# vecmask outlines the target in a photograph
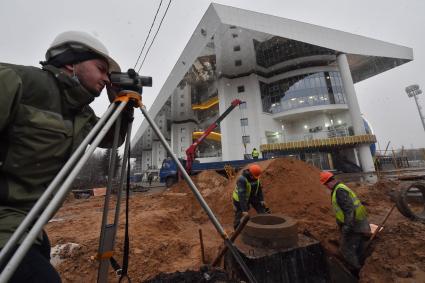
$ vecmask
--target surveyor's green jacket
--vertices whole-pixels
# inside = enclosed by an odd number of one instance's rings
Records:
[[[0,249],[4,245],[36,201],[41,195],[72,153],[90,131],[98,119],[88,105],[96,97],[76,81],[59,69],[52,66],[46,66],[41,69],[33,67],[22,66],[0,63]],[[102,147],[111,145],[111,134],[108,140],[102,143]],[[126,132],[126,127],[122,127],[120,143]]]

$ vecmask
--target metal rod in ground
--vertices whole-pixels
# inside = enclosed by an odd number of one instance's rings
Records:
[[[68,173],[71,168],[84,151],[87,146],[101,127],[109,117],[112,111],[116,108],[116,104],[111,104],[107,110],[96,124],[91,131],[75,151],[46,189],[31,209],[27,215],[12,235],[0,252],[0,265],[3,265],[7,260],[11,251],[16,248],[16,246],[24,234],[33,223],[35,219],[39,216],[40,212],[51,198],[57,188],[57,187],[62,180]]]
[[[33,226],[21,243],[16,251],[5,267],[0,275],[0,283],[7,283],[20,263],[37,237],[42,231],[43,227],[54,214],[65,198],[68,192],[68,189],[83,166],[100,143],[127,103],[125,102],[121,102],[115,111],[98,134],[87,150],[77,163],[51,200],[43,212],[42,212]]]
[[[249,215],[247,215],[242,218],[240,223],[235,231],[230,237],[230,241],[233,243],[237,238],[250,219]],[[213,268],[215,266],[216,266],[220,263],[221,259],[224,255],[228,249],[227,246],[224,246],[219,252],[216,257],[212,263]]]
[[[147,112],[146,108],[144,106],[140,107],[140,108],[144,117],[145,117],[149,124],[152,128],[157,136],[160,140],[161,144],[165,147],[170,156],[176,164],[186,182],[199,203],[220,235],[224,240],[225,243],[231,251],[237,261],[248,278],[250,282],[257,282],[252,274],[249,270],[245,263],[232,243],[229,239],[227,234],[205,201],[197,188],[181,163],[172,151],[168,143],[156,124],[151,118]]]
[[[199,229],[200,246],[201,250],[201,259],[203,264],[206,264],[205,253],[204,248],[203,237],[202,233],[202,229]]]

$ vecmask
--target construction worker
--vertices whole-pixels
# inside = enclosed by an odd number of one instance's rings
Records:
[[[336,215],[336,221],[340,229],[341,234],[340,239],[340,251],[346,261],[353,267],[358,270],[360,269],[365,245],[367,239],[370,234],[370,228],[365,207],[362,204],[360,200],[352,190],[342,183],[335,180],[334,175],[330,172],[324,171],[320,173],[320,182],[332,191],[331,196],[332,205]]]
[[[69,31],[60,34],[56,37],[47,51],[41,68],[0,63],[0,213],[0,248],[2,248],[73,152],[88,134],[98,119],[89,105],[101,92],[104,87],[110,84],[109,75],[110,71],[120,71],[119,65],[109,56],[106,48],[99,40],[84,32]],[[50,263],[50,246],[47,234],[39,236],[22,261],[9,282],[61,282],[59,275]],[[100,146],[109,147],[113,143],[113,127]],[[120,143],[124,140],[127,126],[121,126]],[[114,94],[108,92],[109,100],[113,100]],[[123,124],[127,122],[127,117],[123,117]]]
[[[270,211],[266,206],[264,200],[261,183],[259,178],[262,172],[262,170],[260,166],[256,164],[251,164],[248,168],[243,171],[241,175],[237,180],[236,187],[233,193],[233,204],[235,213],[234,224],[235,231],[240,222],[241,218],[245,215],[247,215],[251,204],[258,213],[269,213]]]
[[[153,180],[153,174],[151,173],[149,173],[147,178],[148,180],[149,185],[150,187]]]
[[[259,151],[255,148],[254,147],[251,154],[253,159],[258,159],[260,154]]]

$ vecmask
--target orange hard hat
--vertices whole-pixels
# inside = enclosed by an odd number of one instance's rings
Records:
[[[327,182],[331,180],[330,179],[334,177],[334,174],[328,171],[324,171],[320,172],[320,183],[323,185],[327,183]]]
[[[262,172],[262,170],[260,166],[256,164],[253,164],[249,166],[248,169],[251,175],[256,179],[258,179],[260,176]]]

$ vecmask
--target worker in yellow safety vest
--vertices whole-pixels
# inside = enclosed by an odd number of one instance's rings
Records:
[[[255,148],[253,148],[251,155],[253,159],[258,159],[260,154],[260,152]]]
[[[264,200],[261,183],[259,178],[262,172],[262,170],[260,166],[256,164],[251,164],[248,168],[243,171],[241,175],[237,180],[236,187],[233,193],[233,204],[235,213],[234,224],[235,231],[240,222],[241,218],[245,215],[247,215],[251,204],[258,213],[270,213],[270,209],[266,207]]]
[[[370,226],[367,217],[367,213],[365,208],[362,204],[360,200],[352,190],[342,183],[337,181],[332,173],[327,171],[322,171],[320,174],[320,182],[332,191],[331,196],[331,200],[334,211],[335,212],[336,220],[341,232],[340,241],[340,251],[346,261],[356,269],[360,269],[365,244],[370,234]]]

